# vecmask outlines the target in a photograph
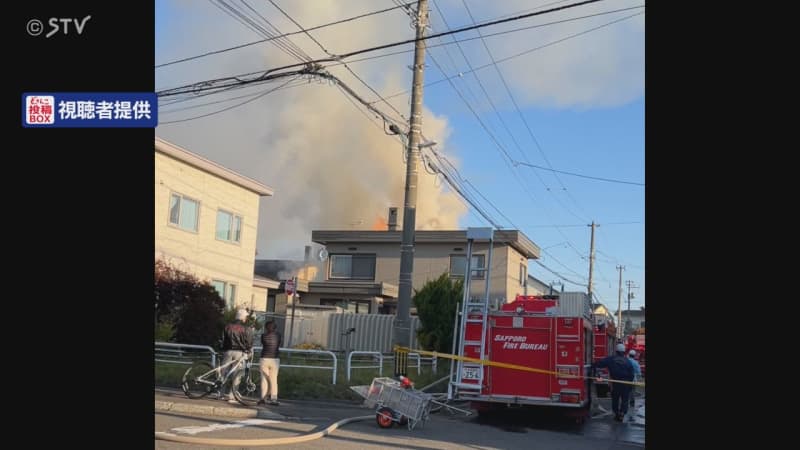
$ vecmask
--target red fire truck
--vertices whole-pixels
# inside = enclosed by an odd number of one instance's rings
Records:
[[[608,356],[613,354],[617,342],[616,333],[616,328],[612,318],[606,314],[594,314],[594,348],[593,361],[596,362]],[[595,386],[598,397],[607,397],[610,390],[608,382],[595,382]],[[608,368],[597,369],[596,377],[605,379],[609,378]]]
[[[593,327],[590,303],[587,296],[581,292],[568,298],[557,295],[533,296],[517,296],[513,302],[503,304],[498,310],[488,311],[467,305],[466,321],[462,321],[459,351],[462,356],[541,369],[553,373],[538,373],[460,361],[450,383],[455,398],[471,401],[474,408],[482,412],[502,406],[539,405],[571,408],[582,411],[578,420],[583,420],[590,406],[590,380],[582,378],[571,378],[564,375],[589,376],[592,360]]]
[[[638,328],[630,335],[628,335],[625,341],[626,351],[635,350],[636,352],[636,358],[640,365],[642,376],[645,376],[645,328]]]

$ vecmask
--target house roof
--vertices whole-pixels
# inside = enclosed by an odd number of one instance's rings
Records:
[[[543,286],[549,288],[550,285],[547,283],[529,274],[528,275],[528,280],[530,280]]]
[[[274,193],[274,189],[257,181],[233,171],[219,164],[187,150],[158,137],[155,137],[155,151],[162,153],[208,173],[212,174],[257,194],[261,196],[272,196]]]
[[[278,289],[280,285],[280,282],[276,280],[256,275],[255,274],[253,282],[253,286],[258,287],[270,289]]]
[[[400,243],[402,239],[402,231],[337,230],[312,230],[312,241],[319,244],[326,245],[332,243]],[[518,230],[495,230],[494,235],[494,242],[502,244],[507,244],[529,259],[538,259],[540,255],[540,248],[529,239],[525,234]],[[416,244],[433,243],[451,243],[462,244],[467,242],[466,230],[419,230],[414,232]]]

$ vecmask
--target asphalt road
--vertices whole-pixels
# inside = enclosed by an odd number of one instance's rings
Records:
[[[379,429],[374,419],[348,424],[326,437],[300,444],[269,446],[276,449],[364,449],[401,448],[418,450],[451,449],[524,449],[537,448],[557,450],[630,450],[644,448],[644,427],[632,420],[624,423],[615,423],[607,412],[610,408],[608,399],[598,399],[592,419],[581,425],[568,417],[553,416],[550,410],[536,411],[512,410],[488,417],[451,415],[446,413],[433,414],[423,427],[412,430],[396,426],[390,429]],[[317,431],[342,418],[369,415],[371,411],[353,404],[341,403],[285,401],[279,407],[269,407],[269,413],[247,418],[202,416],[194,413],[156,410],[155,415],[155,430],[177,435],[214,438],[251,439],[293,436]],[[155,449],[193,449],[230,448],[178,443],[156,440]],[[177,402],[195,402],[176,395],[156,392],[156,398]],[[216,400],[200,400],[208,405],[235,406]]]

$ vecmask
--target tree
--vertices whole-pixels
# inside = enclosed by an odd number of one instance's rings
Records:
[[[420,345],[424,349],[447,353],[452,350],[453,336],[453,321],[457,305],[463,298],[463,280],[451,280],[448,273],[444,273],[437,279],[427,282],[420,291],[415,290],[413,301],[417,309],[417,314],[420,319],[421,326],[417,333]]]
[[[155,317],[157,330],[171,327],[173,332],[172,339],[180,343],[216,346],[224,326],[223,318],[224,302],[216,290],[209,282],[200,280],[192,274],[180,270],[158,259],[155,264],[155,281],[154,285],[155,303]]]

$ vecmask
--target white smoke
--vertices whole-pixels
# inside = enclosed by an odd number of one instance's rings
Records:
[[[299,258],[314,229],[371,229],[377,218],[386,218],[389,206],[397,206],[402,226],[405,169],[402,144],[383,132],[380,119],[371,124],[334,85],[311,82],[302,86],[280,90],[230,111],[189,122],[158,126],[157,135],[275,188],[275,197],[262,198],[258,234],[258,258]],[[626,70],[642,54],[641,24],[607,29],[500,65],[521,107],[530,104],[590,107],[622,103],[641,94],[644,72]],[[158,0],[157,5],[156,63],[262,39],[208,2]],[[299,62],[272,45],[265,43],[254,46],[156,70],[156,89]],[[408,16],[397,10],[311,32],[330,52],[340,53],[413,37]],[[417,229],[454,229],[467,210],[458,197],[420,167],[417,219]],[[316,0],[294,1],[275,1],[305,28],[392,6],[393,2]],[[357,74],[384,96],[410,88],[412,53],[349,64]],[[487,40],[496,60],[612,18],[603,17],[584,22],[517,33]],[[437,148],[455,162],[455,151],[447,145],[451,130],[446,116],[426,110],[423,119],[424,135],[439,144]],[[511,0],[502,2],[468,2],[479,21],[543,4]],[[212,96],[162,109],[161,122],[202,115],[248,99],[166,114],[169,109],[221,99],[225,96]],[[298,28],[267,2],[248,2],[284,34]],[[328,69],[369,101],[377,97],[340,65]],[[474,67],[490,62],[479,40],[463,44]],[[313,41],[303,34],[290,39],[313,58],[327,56]],[[499,81],[486,78],[485,84],[502,109],[506,97]],[[391,104],[405,116],[409,113],[408,95],[391,98]],[[463,10],[460,0],[439,0],[439,5],[445,12]],[[451,27],[472,24],[464,12],[447,17]],[[233,91],[237,95],[260,92],[279,86],[281,82]],[[629,1],[602,2],[607,10],[636,3]],[[434,81],[442,76],[434,69],[426,73],[426,81]],[[444,30],[436,12],[430,13],[438,32]],[[386,103],[376,103],[381,110],[397,116]],[[494,74],[493,67],[479,72],[483,78]],[[505,29],[534,23],[519,20]],[[441,63],[441,49],[432,49]],[[409,44],[391,51],[413,49]],[[580,11],[585,15],[604,7]],[[488,33],[504,29],[483,29]]]

